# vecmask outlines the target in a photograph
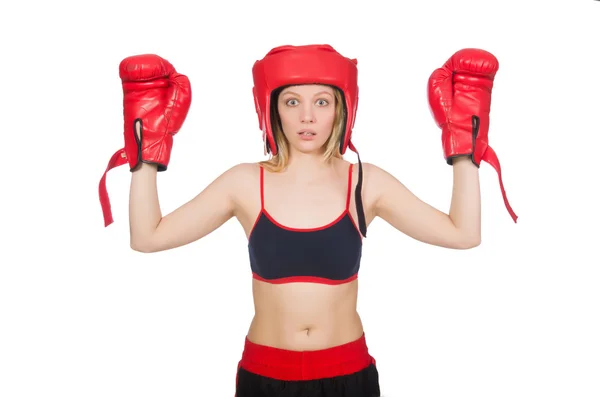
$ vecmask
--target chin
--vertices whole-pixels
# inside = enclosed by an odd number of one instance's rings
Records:
[[[320,152],[324,150],[324,143],[314,142],[307,142],[303,141],[305,142],[298,142],[294,145],[294,149],[295,149],[300,152],[306,154],[316,153]]]

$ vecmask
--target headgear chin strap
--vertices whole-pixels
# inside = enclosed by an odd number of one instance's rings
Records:
[[[340,54],[330,45],[308,45],[298,46],[286,45],[274,48],[261,60],[256,61],[252,70],[254,82],[253,93],[256,110],[259,121],[259,126],[262,131],[266,151],[277,156],[278,148],[272,131],[270,109],[273,90],[283,86],[306,84],[325,84],[338,88],[343,94],[345,119],[343,131],[339,145],[340,154],[344,154],[348,147],[358,155],[359,173],[355,194],[360,233],[366,238],[366,224],[361,194],[363,175],[362,165],[358,152],[351,141],[351,137],[356,115],[358,102],[357,67],[357,60],[344,57]]]

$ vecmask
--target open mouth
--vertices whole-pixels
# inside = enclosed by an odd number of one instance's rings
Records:
[[[313,131],[309,130],[303,130],[298,132],[298,134],[302,136],[313,136],[317,134]]]

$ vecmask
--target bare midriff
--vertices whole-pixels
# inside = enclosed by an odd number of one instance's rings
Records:
[[[326,349],[359,339],[363,333],[362,323],[356,309],[358,284],[356,280],[340,285],[334,285],[300,282],[281,284],[272,284],[253,279],[253,290],[255,313],[247,335],[249,341],[257,344],[295,351],[306,351]]]

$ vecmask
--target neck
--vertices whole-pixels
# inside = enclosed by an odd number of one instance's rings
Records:
[[[332,169],[333,163],[331,160],[325,161],[321,153],[303,153],[294,151],[290,156],[286,172],[298,179],[309,180],[313,179],[317,176],[326,172]]]

